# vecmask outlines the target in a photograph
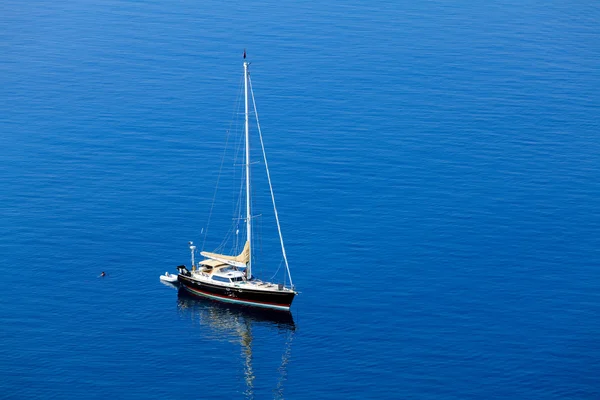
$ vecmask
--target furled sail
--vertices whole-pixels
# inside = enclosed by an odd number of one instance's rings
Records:
[[[224,255],[216,253],[206,252],[201,252],[201,255],[205,257],[231,265],[241,267],[245,267],[249,261],[250,255],[250,242],[246,241],[243,251],[237,256]]]

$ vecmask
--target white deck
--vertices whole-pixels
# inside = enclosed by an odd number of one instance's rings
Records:
[[[264,282],[260,280],[254,279],[250,281],[245,280],[245,275],[243,272],[225,267],[226,271],[221,271],[222,268],[214,268],[211,272],[203,268],[199,270],[191,271],[192,278],[198,281],[225,287],[250,289],[255,290],[260,290],[268,292],[293,292],[291,288],[283,287],[280,291],[278,284],[268,282]],[[213,276],[217,276],[223,278],[243,278],[244,280],[233,282],[225,282],[212,279]]]

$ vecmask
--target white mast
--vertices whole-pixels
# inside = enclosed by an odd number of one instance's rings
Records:
[[[249,135],[248,90],[248,62],[244,61],[244,79],[245,101],[245,140],[246,184],[246,216],[247,240],[250,244],[249,249],[249,257],[246,272],[246,278],[250,280],[252,276],[251,271],[252,256],[251,235],[251,215],[250,192],[250,158]],[[246,53],[244,49],[244,60],[246,56]]]

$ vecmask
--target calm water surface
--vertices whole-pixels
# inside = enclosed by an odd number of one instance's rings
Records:
[[[10,399],[320,398],[529,399],[594,399],[600,397],[600,170],[598,166],[600,91],[600,7],[594,2],[497,1],[481,5],[471,2],[292,2],[258,1],[229,6],[217,1],[9,2],[0,14],[0,111],[0,352],[0,397]],[[159,282],[158,275],[188,261],[187,241],[201,241],[242,71],[242,48],[247,48],[292,274],[300,293],[287,318],[185,298]],[[207,238],[207,250],[221,242],[217,236]],[[265,241],[263,253],[277,247]]]

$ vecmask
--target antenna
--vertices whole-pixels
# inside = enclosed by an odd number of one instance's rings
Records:
[[[194,253],[195,253],[196,246],[194,246],[192,241],[188,242],[189,246],[190,245],[189,247],[191,251],[191,266],[194,267],[195,265]]]

